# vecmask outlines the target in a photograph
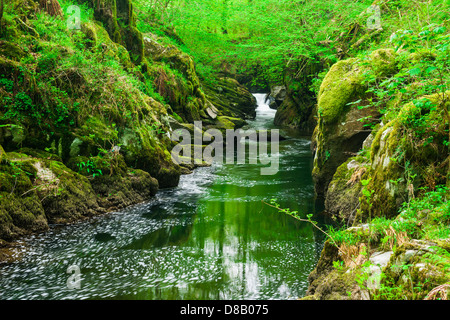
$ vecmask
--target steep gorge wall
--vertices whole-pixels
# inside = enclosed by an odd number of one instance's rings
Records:
[[[169,139],[172,129],[195,120],[203,120],[210,126],[233,128],[244,122],[241,118],[252,117],[256,104],[252,95],[234,82],[226,84],[230,96],[222,98],[241,101],[233,111],[225,106],[216,108],[206,95],[196,73],[192,58],[164,40],[152,34],[142,34],[137,28],[132,2],[127,0],[78,1],[89,5],[93,10],[95,20],[82,21],[81,31],[67,31],[63,20],[54,20],[46,15],[37,17],[38,4],[31,0],[16,0],[7,5],[1,28],[0,57],[0,239],[9,241],[28,233],[46,230],[49,223],[68,223],[144,201],[155,195],[158,189],[177,186],[181,173],[186,171],[172,161],[170,151],[175,143]],[[220,100],[220,92],[210,100]],[[48,29],[42,29],[41,23],[47,23]],[[54,35],[60,36],[61,41],[55,42]]]
[[[398,53],[392,49],[380,49],[371,53],[365,61],[354,58],[342,60],[332,66],[322,83],[318,99],[318,124],[313,135],[315,152],[313,176],[317,193],[324,196],[326,213],[345,226],[336,239],[332,236],[325,244],[318,264],[309,277],[310,285],[305,299],[422,299],[438,289],[445,292],[449,277],[446,269],[449,262],[448,238],[444,232],[430,239],[427,231],[435,228],[444,228],[448,222],[448,189],[436,186],[448,185],[449,170],[448,163],[448,119],[445,111],[449,109],[448,92],[421,96],[413,101],[399,102],[400,93],[386,105],[378,105],[379,110],[366,105],[376,100],[364,79],[365,74],[375,75],[378,83],[396,74],[401,68],[410,69],[414,66],[414,53],[407,57],[408,64],[399,65]],[[393,110],[388,120],[378,112],[382,109]],[[402,92],[416,90],[418,84],[412,81]],[[424,190],[437,190],[427,194]],[[442,262],[437,265],[433,262],[438,260]]]

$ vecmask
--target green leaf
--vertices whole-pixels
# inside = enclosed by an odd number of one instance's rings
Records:
[[[433,66],[429,66],[425,71],[428,75],[429,74],[438,69],[438,68]]]
[[[439,27],[435,27],[437,28],[433,29],[433,33],[437,34],[441,34],[445,33],[446,29],[445,27],[441,26]]]
[[[418,67],[414,68],[410,70],[409,69],[409,74],[412,76],[416,76],[420,74],[423,71],[419,68]]]

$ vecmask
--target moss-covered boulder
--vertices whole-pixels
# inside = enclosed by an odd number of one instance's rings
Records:
[[[88,218],[100,213],[118,209],[145,201],[155,195],[158,189],[158,181],[147,172],[142,170],[129,168],[126,164],[121,154],[117,153],[108,156],[87,158],[82,156],[70,159],[66,167],[59,156],[39,150],[24,148],[17,152],[4,153],[1,147],[2,160],[0,164],[0,240],[10,241],[29,233],[47,230],[49,224],[66,224]]]
[[[99,209],[96,196],[87,178],[66,167],[61,161],[59,157],[43,151],[22,148],[21,152],[13,152],[7,153],[7,162],[3,164],[1,174],[6,177],[12,175],[8,182],[1,183],[4,191],[9,190],[11,196],[16,194],[17,198],[11,203],[19,207],[26,205],[31,211],[37,210],[40,224],[45,226],[49,223],[69,223],[98,213]],[[23,221],[15,224],[29,231],[37,231],[35,227],[26,225]],[[35,201],[34,207],[25,203]],[[28,213],[28,219],[31,224],[32,216]],[[17,210],[18,215],[21,210]]]
[[[358,273],[346,272],[346,268],[339,269],[335,268],[335,264],[345,266],[343,261],[339,254],[338,249],[330,240],[326,241],[316,268],[311,272],[308,278],[309,284],[304,300],[358,300],[363,299],[363,294],[357,280],[359,275]]]
[[[122,155],[117,153],[102,157],[92,157],[90,158],[82,156],[73,158],[69,161],[68,166],[88,178],[93,190],[98,198],[99,205],[109,211],[118,209],[149,200],[158,190],[158,181],[150,176],[150,174],[142,170],[129,168],[126,164]]]
[[[131,60],[129,51],[121,44],[113,41],[108,33],[103,26],[100,25],[99,22],[93,21],[88,22],[81,23],[81,31],[84,33],[86,41],[86,46],[93,49],[93,50],[97,48],[101,50],[104,56],[118,61],[126,68],[132,68],[133,65]]]
[[[221,77],[217,79],[217,84],[205,84],[204,88],[207,98],[219,111],[220,115],[229,116],[236,118],[247,119],[253,119],[256,115],[256,98],[242,85],[236,79],[225,77]]]
[[[432,290],[441,286],[449,284],[450,278],[448,271],[448,266],[450,263],[450,253],[433,241],[414,240],[405,243],[398,247],[392,255],[387,265],[383,271],[383,276],[378,287],[374,290],[373,294],[378,296],[382,299],[395,300],[393,299],[422,300],[426,298],[439,298],[443,293],[447,293],[449,288],[444,286],[440,292],[433,293]],[[435,293],[438,296],[434,297]]]
[[[341,223],[348,225],[352,225],[357,214],[357,211],[360,207],[360,201],[361,191],[363,187],[361,182],[365,177],[367,171],[368,159],[361,157],[352,157],[338,167],[328,188],[325,199],[325,209],[327,214],[337,219]]]
[[[43,207],[40,200],[33,183],[33,178],[36,173],[35,169],[30,162],[27,156],[19,157],[14,154],[7,154],[0,163],[0,239],[9,241],[26,234],[47,230],[48,226]]]
[[[1,145],[0,146],[0,165],[5,158],[6,161],[6,153]]]
[[[381,115],[375,107],[365,107],[371,97],[366,91],[366,87],[363,83],[364,78],[363,74],[368,70],[374,71],[378,77],[385,76],[395,71],[395,55],[393,50],[380,49],[371,54],[365,62],[352,58],[340,61],[333,65],[321,84],[318,99],[318,123],[313,136],[313,145],[315,153],[313,174],[316,193],[320,195],[324,195],[337,168],[350,157],[360,150],[364,141],[371,132],[366,127],[374,122]],[[381,68],[380,65],[389,65],[389,68]]]
[[[361,206],[363,217],[359,217],[364,220],[367,216],[369,209],[381,216],[391,217],[398,214],[398,210],[402,204],[417,196],[422,188],[431,190],[438,185],[445,185],[448,172],[448,166],[436,166],[436,163],[444,163],[448,156],[447,148],[444,143],[448,137],[446,119],[444,114],[446,107],[440,103],[442,96],[437,94],[424,97],[416,103],[410,102],[403,106],[397,117],[378,130],[371,147],[370,166],[366,178],[371,180],[365,188],[374,195],[369,203],[362,201]]]
[[[207,101],[200,84],[200,81],[197,75],[193,59],[174,45],[169,43],[163,38],[147,32],[144,36],[145,54],[146,58],[153,63],[148,68],[147,72],[157,91],[170,105],[172,111],[182,117],[184,121],[189,122],[196,120],[200,120],[200,116],[206,107]]]
[[[93,216],[99,212],[99,207],[96,196],[87,178],[71,170],[60,162],[43,159],[34,162],[33,166],[37,169],[35,184],[39,186],[38,190],[38,194],[41,199],[44,210],[47,218],[50,223],[70,223],[84,218]]]

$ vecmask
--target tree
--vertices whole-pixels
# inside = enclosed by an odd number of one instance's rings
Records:
[[[2,20],[4,8],[4,1],[2,0],[0,0],[0,29],[1,27]]]
[[[43,10],[52,16],[63,16],[63,12],[59,3],[58,0],[39,0],[39,5],[41,10]]]

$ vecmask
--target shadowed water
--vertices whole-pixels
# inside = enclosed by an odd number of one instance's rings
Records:
[[[26,239],[27,248],[19,262],[0,266],[0,299],[295,299],[304,295],[308,285],[307,278],[314,267],[320,253],[322,238],[311,225],[299,222],[261,203],[274,198],[285,207],[307,214],[322,211],[315,207],[313,183],[311,177],[312,163],[309,139],[290,135],[290,139],[280,142],[279,159],[279,172],[272,176],[260,176],[261,165],[218,165],[208,168],[199,168],[192,175],[182,176],[180,184],[177,188],[161,191],[149,202],[69,226],[52,226],[49,232]],[[275,112],[264,103],[264,94],[255,94],[258,101],[257,118],[249,123],[249,127],[259,129],[275,128],[272,123]],[[81,289],[68,289],[67,282],[70,275],[66,271],[70,265],[79,265],[81,273]]]

